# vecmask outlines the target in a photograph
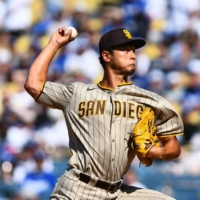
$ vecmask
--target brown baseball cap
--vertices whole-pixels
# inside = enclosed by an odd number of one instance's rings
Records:
[[[99,49],[100,53],[104,50],[108,49],[115,46],[127,43],[130,43],[134,45],[136,50],[137,49],[143,47],[146,43],[146,41],[144,39],[140,38],[133,38],[129,31],[125,29],[121,28],[119,28],[111,30],[103,35],[102,36],[100,39],[99,45]]]

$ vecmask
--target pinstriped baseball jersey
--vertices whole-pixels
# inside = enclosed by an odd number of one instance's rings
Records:
[[[182,120],[170,104],[160,96],[152,92],[140,88],[130,83],[118,85],[114,90],[102,87],[100,84],[87,84],[78,82],[67,84],[63,84],[50,82],[46,82],[44,85],[41,93],[36,100],[40,104],[59,109],[63,111],[65,117],[69,135],[69,146],[72,152],[72,156],[68,164],[73,167],[78,169],[81,171],[108,181],[117,181],[125,174],[135,156],[135,153],[131,146],[130,134],[139,117],[141,112],[145,106],[151,107],[155,113],[155,124],[157,128],[156,133],[157,135],[162,136],[176,135],[183,134],[183,125]]]

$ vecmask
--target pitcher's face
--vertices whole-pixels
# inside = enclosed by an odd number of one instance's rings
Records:
[[[118,74],[130,76],[130,75],[134,74],[136,67],[136,61],[135,48],[132,44],[128,44],[124,45],[125,44],[113,47],[113,53],[111,58],[110,63],[111,68],[115,70],[117,73]]]

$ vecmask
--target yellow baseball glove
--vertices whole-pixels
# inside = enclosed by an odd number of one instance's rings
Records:
[[[149,166],[152,164],[152,160],[149,160],[146,156],[150,149],[155,145],[160,146],[159,140],[156,134],[155,135],[156,127],[154,124],[154,122],[155,116],[153,110],[149,107],[145,107],[140,117],[140,118],[133,129],[132,132],[131,136],[133,140],[133,146],[136,151],[136,154],[141,163],[146,164],[144,165]]]

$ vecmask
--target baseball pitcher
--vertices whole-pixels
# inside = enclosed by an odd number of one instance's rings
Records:
[[[57,83],[46,80],[48,68],[58,49],[69,43],[72,32],[71,30],[64,34],[65,28],[61,27],[52,35],[47,46],[43,50],[33,63],[30,69],[25,85],[25,89],[39,104],[53,108],[62,110],[65,118],[69,134],[69,144],[72,154],[68,164],[70,166],[59,179],[51,195],[51,200],[111,200],[133,199],[142,200],[146,199],[151,200],[172,200],[173,198],[154,190],[137,188],[133,186],[129,186],[123,183],[123,176],[128,170],[134,158],[137,156],[141,162],[147,166],[152,165],[154,159],[170,160],[176,158],[180,155],[180,145],[175,135],[183,134],[183,124],[181,119],[169,102],[162,97],[154,93],[135,86],[132,82],[128,82],[128,77],[134,73],[136,68],[136,49],[143,47],[146,43],[143,39],[133,38],[129,31],[122,28],[112,30],[104,34],[101,38],[99,43],[100,61],[104,70],[104,75],[102,80],[97,84],[88,84],[77,82],[66,84]]]

